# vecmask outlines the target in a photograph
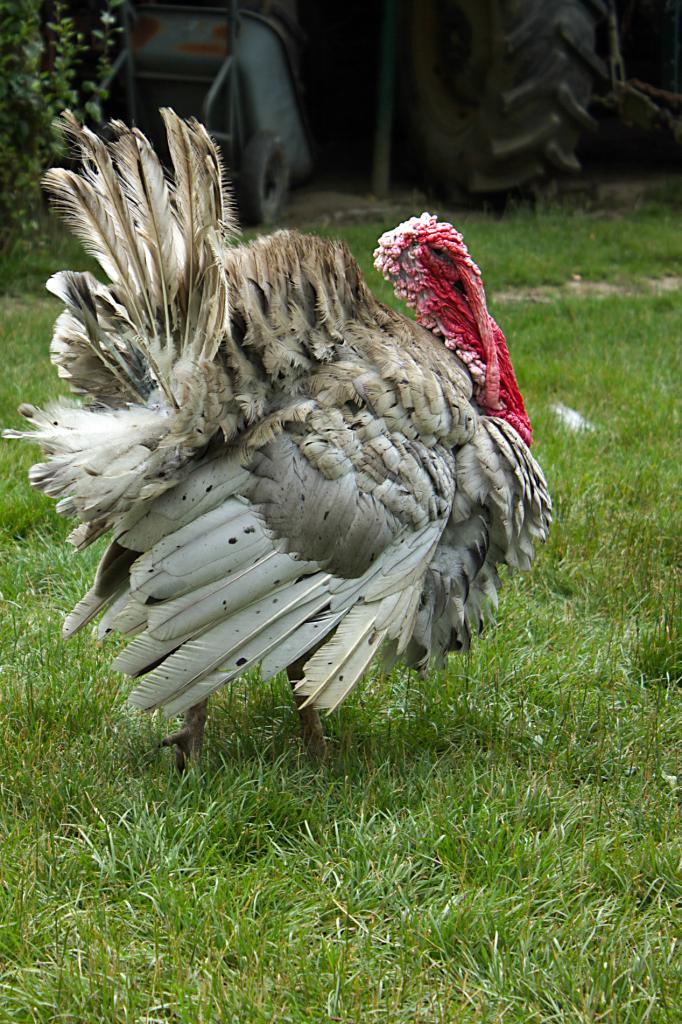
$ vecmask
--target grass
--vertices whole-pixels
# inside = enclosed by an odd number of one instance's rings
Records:
[[[59,641],[60,618],[87,586],[97,552],[77,557],[63,543],[68,528],[46,500],[29,491],[24,474],[35,453],[15,444],[0,446],[3,526],[0,566],[0,1020],[8,1022],[366,1022],[679,1022],[680,1015],[682,705],[679,576],[679,385],[682,296],[577,299],[494,307],[508,335],[555,503],[556,523],[532,573],[506,582],[498,626],[468,655],[422,681],[402,670],[369,679],[327,724],[333,755],[319,768],[302,755],[286,680],[260,685],[256,676],[222,692],[214,703],[203,770],[177,780],[168,754],[154,751],[165,725],[125,707],[126,682],[107,671],[114,652],[81,635],[66,647]],[[537,217],[521,212],[501,222],[470,217],[465,234],[492,288],[564,281],[574,273],[617,280],[677,272],[682,263],[681,213],[660,203],[619,221],[551,210]],[[42,401],[58,387],[45,353],[55,311],[17,260],[6,276],[12,295],[2,302],[5,367],[0,385],[0,422],[14,424],[19,400]],[[594,433],[567,434],[549,409],[556,399],[578,409],[598,426]],[[380,226],[341,230],[366,265]],[[88,262],[62,239],[40,256],[42,277],[70,254],[81,267]]]

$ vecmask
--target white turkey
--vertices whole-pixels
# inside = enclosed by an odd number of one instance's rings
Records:
[[[178,767],[201,750],[208,696],[257,664],[264,680],[288,668],[309,749],[320,753],[325,745],[317,709],[334,709],[346,698],[380,650],[387,665],[398,659],[421,669],[467,647],[496,606],[499,564],[527,570],[535,541],[545,540],[552,508],[542,473],[530,453],[531,431],[502,333],[487,312],[481,277],[457,231],[426,213],[380,238],[375,263],[416,312],[418,323],[375,299],[345,245],[284,230],[242,246],[226,244],[236,230],[217,149],[202,125],[163,111],[174,175],[169,178],[142,133],[114,121],[109,145],[65,114],[64,129],[82,157],[81,172],[54,168],[45,179],[58,207],[110,280],[105,286],[89,273],[61,272],[47,286],[67,307],[58,319],[50,351],[59,373],[82,400],[59,400],[46,408],[20,407],[34,429],[5,433],[39,443],[48,459],[30,469],[30,483],[58,501],[58,512],[81,520],[70,537],[80,550],[104,534],[111,536],[91,589],[65,619],[65,638],[99,617],[99,637],[115,632],[131,639],[113,666],[140,681],[129,696],[132,704],[172,716],[185,712],[184,726],[163,742],[175,746]]]

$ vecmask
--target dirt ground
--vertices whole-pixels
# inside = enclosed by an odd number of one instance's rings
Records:
[[[319,178],[292,191],[281,223],[285,226],[305,228],[315,226],[330,227],[336,225],[377,221],[396,221],[429,210],[446,217],[465,211],[470,216],[484,209],[479,201],[458,205],[440,201],[415,188],[393,187],[386,198],[377,198],[356,183],[328,186]],[[546,200],[573,205],[616,217],[624,214],[667,187],[680,185],[682,174],[673,170],[655,171],[649,169],[620,172],[601,172],[587,173],[549,185]]]
[[[668,276],[660,278],[650,278],[627,284],[617,284],[606,282],[584,280],[577,274],[573,279],[559,286],[520,287],[495,291],[495,303],[531,302],[538,303],[551,303],[559,297],[568,295],[576,297],[606,298],[615,295],[658,295],[682,289],[682,276]]]

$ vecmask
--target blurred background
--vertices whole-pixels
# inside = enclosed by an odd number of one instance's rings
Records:
[[[69,104],[95,126],[112,115],[136,122],[163,149],[159,105],[202,119],[220,142],[237,190],[243,222],[254,224],[370,216],[389,205],[423,200],[503,209],[508,202],[578,194],[588,198],[622,187],[634,198],[655,178],[678,176],[682,151],[682,98],[681,94],[682,0],[385,0],[318,3],[314,0],[228,0],[200,3],[47,0],[0,0],[5,50],[2,71],[5,120],[15,121],[23,155],[36,144],[48,115]],[[23,20],[22,39],[12,45],[12,18]],[[4,193],[11,193],[16,174],[5,171]],[[28,64],[41,85],[26,80]]]

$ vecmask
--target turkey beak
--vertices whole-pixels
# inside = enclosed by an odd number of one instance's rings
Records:
[[[494,410],[499,407],[499,367],[496,347],[490,325],[490,317],[487,310],[485,294],[480,277],[467,266],[460,269],[460,278],[482,342],[486,363],[485,386],[485,401],[487,407]]]

